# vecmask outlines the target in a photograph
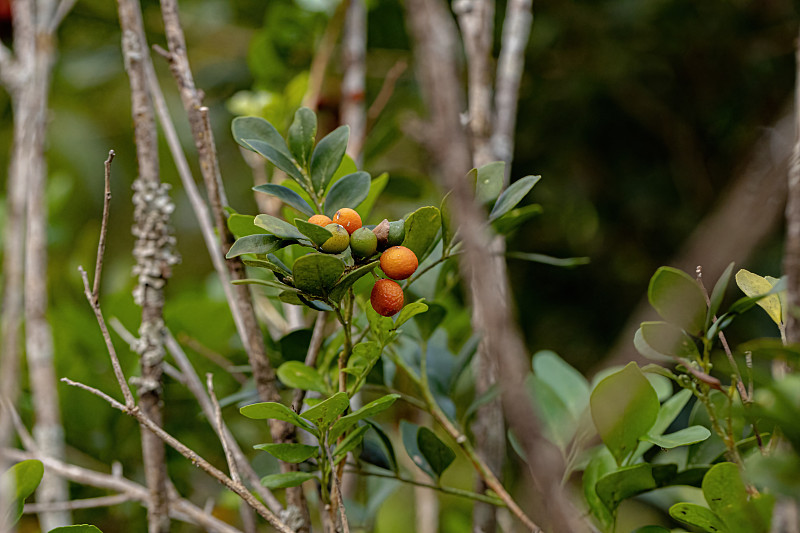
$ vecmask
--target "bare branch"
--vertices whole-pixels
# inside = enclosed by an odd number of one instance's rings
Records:
[[[221,408],[215,394],[213,384],[213,374],[207,372],[206,376],[207,380],[207,388],[214,411],[215,415],[216,430],[220,441],[222,445],[231,476],[232,480],[236,483],[241,483],[241,479],[236,466],[227,437],[224,430]]]
[[[128,494],[116,494],[116,495],[59,502],[53,502],[41,504],[26,504],[22,511],[27,514],[32,514],[44,512],[63,511],[69,511],[79,509],[86,509],[102,507],[108,507],[131,501],[133,498]]]
[[[54,34],[66,16],[74,6],[77,0],[61,0],[58,5],[49,23],[48,28],[49,33]]]
[[[362,160],[362,151],[365,135],[366,126],[365,103],[365,92],[367,29],[367,9],[364,0],[350,0],[345,17],[342,48],[343,58],[343,74],[341,86],[341,100],[340,107],[341,123],[350,125],[350,136],[346,153],[358,163]]]
[[[96,306],[99,299],[100,281],[101,277],[108,225],[109,212],[111,197],[111,193],[110,180],[111,176],[110,167],[115,155],[114,150],[110,150],[107,159],[104,164],[104,180],[105,190],[101,228],[96,259],[95,273],[93,282],[92,299],[91,304]]]
[[[388,103],[393,93],[398,80],[408,67],[408,63],[404,60],[399,60],[391,67],[384,77],[383,83],[380,90],[367,111],[367,117],[370,122],[375,122]],[[371,125],[368,125],[367,132],[371,129]]]
[[[334,490],[336,497],[336,501],[340,516],[341,526],[343,533],[350,533],[349,524],[347,518],[343,500],[341,480],[334,467],[334,461],[330,450],[330,446],[326,443],[324,447],[329,462],[331,466],[334,486]]]

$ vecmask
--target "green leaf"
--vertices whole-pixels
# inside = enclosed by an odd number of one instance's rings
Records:
[[[408,455],[415,464],[424,472],[432,478],[436,480],[436,475],[419,449],[417,441],[417,437],[418,433],[421,428],[417,425],[401,419],[400,426],[402,441]]]
[[[727,533],[727,529],[720,519],[708,508],[696,504],[688,503],[677,503],[670,507],[669,512],[670,516],[676,520],[683,523],[700,528],[705,532],[714,533]]]
[[[254,224],[266,230],[272,234],[283,239],[305,239],[305,237],[295,226],[276,217],[266,214],[261,214],[255,217]]]
[[[691,359],[699,356],[698,350],[693,340],[679,328],[666,322],[643,322],[640,328],[642,340],[656,353],[671,357],[679,357]]]
[[[381,350],[377,343],[372,341],[357,343],[356,344],[344,370],[345,373],[355,376],[358,379],[363,379],[371,370],[381,355]],[[351,396],[356,391],[348,390]]]
[[[227,222],[228,228],[235,237],[239,238],[250,235],[263,234],[264,232],[263,228],[255,227],[254,220],[254,216],[238,214],[235,213],[230,215]]]
[[[707,311],[706,300],[701,288],[695,280],[683,271],[670,267],[660,267],[652,277],[648,289],[648,297],[652,306],[664,320],[693,335],[699,335],[704,328]]]
[[[542,205],[536,204],[531,204],[513,209],[504,215],[496,219],[492,222],[492,226],[497,233],[504,235],[508,235],[518,227],[532,218],[543,213]]]
[[[294,464],[303,462],[317,455],[319,451],[319,447],[317,446],[294,443],[269,443],[265,444],[260,444],[253,446],[256,449],[262,450],[272,455],[281,461]]]
[[[527,176],[511,184],[498,198],[489,216],[489,222],[492,222],[507,213],[517,205],[528,193],[541,178],[541,176]]]
[[[692,444],[706,440],[711,434],[709,430],[702,426],[695,425],[680,430],[676,432],[664,435],[644,435],[641,440],[649,442],[658,446],[663,449],[669,449]]]
[[[501,193],[504,183],[504,178],[505,162],[501,161],[496,161],[487,164],[479,168],[471,170],[468,175],[471,180],[475,180],[475,193],[476,199],[479,203],[484,204],[495,201]]]
[[[269,144],[277,151],[287,158],[291,160],[291,155],[287,146],[283,138],[273,125],[261,117],[250,116],[248,117],[237,117],[233,119],[231,126],[233,136],[237,143],[247,149],[253,150],[246,142],[247,139],[254,139]]]
[[[296,426],[309,431],[315,433],[313,426],[301,418],[293,411],[285,405],[275,402],[262,402],[240,407],[240,413],[249,418],[258,420],[273,419],[288,422]]]
[[[8,498],[3,499],[4,508],[0,508],[0,526],[12,527],[19,520],[22,515],[25,500],[36,490],[43,476],[44,468],[41,461],[32,459],[22,461],[14,465],[0,476],[0,491]]]
[[[266,269],[271,271],[280,276],[287,276],[292,274],[284,270],[279,266],[269,261],[258,259],[248,259],[246,258],[241,261],[247,266]]]
[[[324,212],[328,217],[333,217],[337,210],[345,207],[354,208],[366,199],[369,193],[371,180],[370,175],[362,170],[343,177],[332,185],[326,196],[324,208]]]
[[[590,402],[592,417],[601,438],[611,452],[618,464],[622,464],[623,460],[634,452],[639,443],[638,439],[652,427],[657,417],[660,405],[655,391],[635,363],[631,362],[620,371],[609,376],[598,383],[591,395]]]
[[[295,159],[302,166],[307,166],[315,141],[317,129],[317,119],[315,113],[307,107],[302,107],[295,112],[294,119],[288,131],[288,140],[289,148]]]
[[[420,263],[424,260],[425,254],[434,242],[439,232],[441,225],[441,216],[438,208],[431,206],[426,206],[418,209],[405,220],[405,238],[402,245],[414,252]]]
[[[640,354],[649,359],[661,362],[670,363],[672,362],[672,358],[661,353],[652,348],[644,339],[641,326],[636,332],[634,336],[634,347]]]
[[[442,233],[443,249],[445,250],[449,247],[455,236],[457,228],[453,224],[450,211],[450,205],[449,198],[452,192],[448,192],[444,197],[440,205],[440,214],[442,229]]]
[[[388,465],[389,469],[398,474],[399,469],[392,441],[383,429],[376,423],[369,420],[365,420],[366,424],[370,426],[374,431],[382,445],[383,450],[381,450]],[[361,459],[366,460],[363,455],[363,452]]]
[[[692,396],[692,392],[687,389],[683,389],[663,403],[660,408],[656,421],[647,433],[650,435],[662,435],[666,430],[678,416]],[[643,456],[653,445],[649,442],[640,442],[632,460],[635,461]]]
[[[313,422],[317,427],[323,430],[329,427],[349,406],[349,398],[345,392],[338,392],[329,398],[313,407],[301,413],[302,417]]]
[[[713,466],[707,473],[703,480],[702,487],[703,493],[707,503],[711,509],[724,523],[729,533],[767,533],[769,529],[771,513],[771,495],[763,495],[759,497],[749,495],[741,476],[739,469],[734,463],[724,462]]]
[[[82,524],[80,525],[75,525],[63,526],[52,529],[47,533],[102,533],[100,529],[93,525]]]
[[[328,389],[323,378],[315,369],[310,367],[299,361],[287,361],[280,366],[277,371],[277,376],[283,384],[290,388],[315,391],[322,393],[327,393]]]
[[[305,482],[317,478],[313,473],[297,471],[299,472],[290,472],[268,475],[261,479],[261,484],[265,487],[271,490],[285,488],[295,487],[300,485]]]
[[[743,269],[740,269],[735,276],[736,282],[740,289],[749,297],[755,297],[771,292],[775,284],[763,277]],[[783,322],[781,303],[778,294],[772,294],[758,300],[757,304],[764,309],[773,321],[779,325]]]
[[[428,341],[438,327],[441,325],[447,313],[447,308],[439,303],[433,302],[428,302],[428,311],[423,315],[417,315],[414,317],[421,336],[424,340]]]
[[[266,254],[270,253],[278,248],[281,240],[280,238],[269,234],[257,234],[242,237],[236,240],[227,253],[225,258],[229,259],[246,254]]]
[[[705,327],[706,331],[710,326],[713,320],[713,319],[720,307],[723,299],[733,271],[734,263],[731,262],[721,275],[714,287],[711,294],[709,307],[706,318]]]
[[[312,185],[314,189],[318,192],[324,191],[342,161],[348,142],[350,130],[348,125],[343,125],[333,131],[320,140],[313,152],[310,162],[310,169]]]
[[[587,408],[590,395],[589,383],[583,375],[563,360],[553,351],[546,350],[537,352],[533,357],[532,364],[533,370],[538,378],[548,384],[577,420]]]
[[[329,440],[334,440],[359,421],[377,414],[389,408],[400,396],[399,394],[389,394],[373,401],[365,405],[356,411],[340,418],[334,424],[329,433]]]
[[[252,278],[248,279],[234,280],[231,283],[235,285],[241,285],[252,284],[264,286],[277,289],[284,291],[299,292],[296,288],[275,281]]]
[[[272,145],[265,142],[254,139],[243,139],[244,145],[248,146],[254,151],[260,154],[281,170],[301,184],[305,183],[305,178],[300,170],[292,160],[292,159]]]
[[[337,303],[343,298],[347,291],[357,280],[373,271],[379,262],[377,260],[360,267],[350,272],[341,279],[331,290],[329,296],[330,300]]]
[[[598,480],[616,469],[615,461],[606,447],[602,446],[598,450],[588,464],[583,475],[583,490],[585,499],[589,507],[591,513],[596,519],[600,526],[602,531],[608,531],[612,528],[614,521],[614,516],[603,501],[598,495],[596,488]]]
[[[598,479],[596,486],[596,492],[608,509],[614,512],[621,502],[629,498],[666,485],[674,478],[677,471],[677,464],[664,464],[654,465],[647,463],[642,463],[635,465],[624,467],[609,473]]]
[[[507,252],[506,255],[508,258],[517,259],[555,266],[569,268],[590,263],[590,257],[559,258],[553,257],[542,254],[518,252]]]
[[[651,525],[647,525],[649,526],[644,526],[636,529],[630,533],[671,533],[671,531],[661,526]]]
[[[395,322],[394,326],[396,329],[415,316],[424,313],[428,310],[428,305],[423,301],[424,299],[417,300],[418,301],[405,305],[400,312]]]
[[[341,443],[337,445],[335,450],[332,455],[335,457],[339,457],[339,460],[335,461],[337,463],[344,459],[347,453],[352,450],[361,443],[366,433],[371,427],[367,425],[359,427],[344,438]]]
[[[373,179],[372,179],[367,197],[360,203],[356,210],[363,220],[367,220],[378,198],[385,188],[389,180],[389,174],[385,172]]]
[[[543,424],[544,435],[565,454],[568,446],[574,435],[578,424],[578,418],[572,413],[558,393],[544,380],[535,375],[529,374],[525,382],[537,413]]]
[[[455,459],[456,455],[449,447],[436,436],[434,432],[425,427],[420,427],[417,433],[417,445],[419,450],[435,474],[435,478],[438,480],[442,474],[452,463]]]
[[[294,222],[298,230],[315,244],[319,247],[332,237],[332,233],[327,229],[312,223],[310,223],[299,218],[295,218]]]
[[[299,257],[293,264],[293,276],[295,287],[310,294],[322,295],[335,284],[344,271],[345,265],[341,259],[335,256],[317,253],[312,253]]]
[[[313,209],[298,193],[287,187],[280,185],[268,183],[253,187],[254,191],[264,193],[278,198],[284,203],[296,209],[309,217],[313,216],[315,213]]]

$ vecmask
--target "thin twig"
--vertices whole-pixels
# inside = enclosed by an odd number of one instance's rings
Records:
[[[385,76],[380,90],[367,111],[367,118],[372,124],[368,125],[367,132],[371,131],[373,125],[384,109],[393,95],[396,84],[402,74],[406,71],[408,64],[406,60],[402,59],[396,62],[387,72]]]
[[[262,503],[250,493],[248,489],[241,483],[235,482],[187,446],[168,433],[160,426],[147,417],[138,407],[128,409],[120,403],[101,391],[87,385],[70,380],[62,377],[62,381],[70,385],[78,387],[106,400],[111,406],[133,417],[143,426],[190,461],[235,493],[279,531],[286,533],[295,533]]]
[[[115,156],[114,150],[109,150],[108,157],[104,164],[104,183],[105,191],[103,205],[103,210],[101,228],[96,258],[95,273],[93,283],[92,298],[91,305],[96,305],[99,299],[100,282],[108,227],[108,223],[111,195],[111,163]],[[64,0],[62,4],[68,1]]]
[[[330,446],[326,443],[324,447],[331,469],[331,473],[333,477],[334,485],[336,496],[337,505],[339,509],[342,529],[344,533],[350,533],[350,531],[345,509],[343,500],[341,480],[339,475],[337,474],[333,458],[330,450]]]
[[[41,504],[26,504],[23,509],[23,513],[30,514],[45,512],[74,510],[113,506],[133,500],[132,495],[123,493],[109,496],[90,498],[60,502],[53,502]]]
[[[187,346],[197,353],[215,364],[225,371],[238,382],[243,385],[247,383],[247,376],[241,372],[236,371],[232,362],[222,355],[204,345],[203,343],[183,332],[177,335],[178,342]]]
[[[62,21],[71,10],[75,4],[77,0],[61,0],[58,5],[49,23],[48,30],[51,34],[56,32]]]
[[[213,382],[213,373],[206,373],[207,383],[207,389],[215,414],[216,429],[219,439],[222,444],[224,452],[231,476],[231,479],[236,483],[241,483],[241,479],[227,439],[225,433],[223,423],[221,408],[214,391]]]

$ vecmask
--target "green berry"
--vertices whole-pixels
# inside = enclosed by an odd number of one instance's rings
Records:
[[[404,240],[405,236],[404,220],[400,219],[402,220],[394,221],[389,223],[388,246],[396,246],[401,245]]]
[[[353,257],[368,258],[376,253],[378,240],[376,235],[372,231],[367,228],[362,227],[354,231],[350,238],[350,246]]]
[[[350,242],[350,237],[346,229],[339,224],[332,223],[325,226],[325,228],[332,233],[332,237],[323,243],[320,247],[323,252],[330,253],[340,253],[347,249]]]

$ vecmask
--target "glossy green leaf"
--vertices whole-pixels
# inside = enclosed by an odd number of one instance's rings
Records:
[[[649,442],[663,449],[669,449],[692,444],[706,440],[711,434],[709,430],[702,426],[691,426],[673,433],[662,435],[644,435],[641,440]]]
[[[648,289],[648,297],[652,306],[664,320],[693,335],[699,335],[704,328],[707,309],[705,297],[699,285],[691,276],[680,270],[670,267],[660,267],[651,278]]]
[[[15,525],[22,515],[25,500],[35,491],[41,481],[44,471],[42,461],[32,459],[22,461],[12,466],[0,476],[0,489],[5,497],[1,503],[5,506],[0,511],[0,527],[5,526],[9,527]]]
[[[655,465],[647,463],[641,463],[635,465],[623,467],[607,474],[598,479],[596,489],[598,495],[608,509],[613,512],[624,500],[651,490],[668,485],[677,472],[677,464],[661,464]]]
[[[305,237],[295,226],[276,217],[266,214],[261,214],[255,217],[254,222],[255,225],[264,229],[274,235],[283,239],[305,239]]]
[[[330,431],[329,436],[329,440],[334,440],[359,421],[377,414],[389,408],[400,396],[399,394],[389,394],[370,402],[354,412],[344,416],[335,422]]]
[[[280,366],[277,371],[277,375],[280,381],[285,385],[290,388],[315,391],[322,393],[327,393],[328,389],[323,378],[315,369],[310,367],[299,361],[287,361]]]
[[[503,235],[507,235],[529,220],[543,213],[543,209],[541,205],[537,204],[530,204],[513,209],[504,215],[496,219],[492,222],[492,226],[496,232]]]
[[[711,324],[720,307],[732,274],[733,272],[734,264],[732,261],[725,269],[715,285],[711,293],[709,306],[706,318],[705,327],[706,331]]]
[[[663,355],[671,357],[679,357],[691,359],[699,356],[699,352],[692,338],[677,327],[667,322],[643,322],[640,328],[642,339],[646,344],[656,352]]]
[[[710,469],[703,480],[702,487],[705,499],[710,508],[724,523],[729,533],[765,533],[769,531],[771,513],[772,495],[764,494],[759,497],[750,495],[747,491],[738,467],[733,463],[726,462],[717,464]]]
[[[391,470],[396,473],[399,471],[396,455],[391,439],[381,427],[379,424],[369,420],[365,420],[366,424],[372,428],[380,443],[382,454],[386,464],[381,467]],[[367,460],[362,452],[361,460]],[[368,443],[370,439],[368,437],[366,443]],[[371,464],[376,464],[376,462],[371,462]]]
[[[227,221],[228,228],[235,237],[239,238],[250,235],[261,234],[265,232],[263,228],[255,226],[254,221],[254,216],[238,214],[235,213],[230,215]]]
[[[327,229],[318,225],[296,218],[294,221],[295,225],[300,232],[311,240],[315,245],[320,246],[332,237],[332,233]]]
[[[281,461],[294,464],[303,462],[317,455],[319,451],[319,447],[317,446],[294,443],[268,443],[252,446],[256,449],[265,451]]]
[[[377,343],[372,341],[357,343],[356,344],[344,370],[345,372],[358,378],[363,378],[373,367],[381,355],[381,350]],[[348,391],[352,397],[353,391]]]
[[[313,473],[296,471],[298,472],[290,472],[268,475],[261,479],[261,484],[265,487],[271,490],[285,488],[295,487],[300,485],[305,482],[317,478]]]
[[[350,208],[355,208],[366,199],[369,193],[371,181],[370,174],[360,171],[352,174],[346,175],[332,185],[326,196],[324,208],[324,212],[328,217],[333,217],[337,210],[345,207]]]
[[[533,401],[533,405],[541,421],[545,437],[554,444],[565,454],[578,425],[578,418],[570,410],[566,403],[546,381],[531,373],[525,380],[526,387]]]
[[[279,266],[269,261],[258,259],[250,259],[246,258],[241,261],[247,266],[266,269],[271,271],[280,276],[287,276],[292,273],[285,271]]]
[[[661,406],[656,421],[647,433],[650,435],[662,435],[677,417],[692,397],[692,392],[687,389],[683,389],[664,402]],[[632,460],[635,461],[643,456],[652,446],[652,442],[640,442],[634,455]]]
[[[546,350],[535,353],[532,360],[532,367],[537,377],[548,384],[559,397],[576,419],[580,417],[588,405],[590,394],[589,383],[583,375],[563,360],[553,351]]]
[[[346,454],[356,448],[362,441],[365,435],[370,428],[367,424],[356,428],[353,432],[349,433],[336,447],[332,455],[338,458],[337,463],[344,459]]]
[[[302,107],[295,112],[294,119],[288,130],[288,142],[289,148],[295,159],[302,166],[307,166],[313,149],[317,130],[317,119],[315,113],[307,107]]]
[[[363,220],[367,220],[370,215],[375,204],[378,198],[385,188],[389,180],[389,174],[385,172],[372,179],[367,197],[359,204],[356,210]]]
[[[253,191],[264,193],[275,197],[279,199],[284,203],[294,208],[309,217],[313,216],[315,213],[313,209],[298,193],[287,187],[280,185],[269,183],[253,187]]]
[[[740,269],[735,276],[736,282],[740,289],[749,297],[754,297],[768,293],[772,290],[775,284],[763,277],[748,271],[744,269]],[[757,304],[765,310],[769,316],[776,324],[780,325],[783,320],[781,304],[778,294],[772,294],[759,300]]]
[[[264,157],[277,167],[299,183],[305,183],[305,178],[300,170],[290,157],[283,153],[271,144],[255,139],[244,139],[242,143],[250,148]]]
[[[422,262],[427,252],[436,239],[441,227],[441,216],[438,208],[431,206],[426,206],[418,209],[405,220],[405,238],[402,245],[414,252],[420,262]]]
[[[689,525],[697,527],[706,532],[713,533],[727,533],[727,529],[721,520],[708,508],[695,504],[683,502],[675,504],[669,508],[669,515],[674,519]]]
[[[270,253],[278,248],[281,238],[268,234],[257,234],[242,237],[236,240],[226,255],[227,259],[237,257],[246,254],[260,254],[264,255]]]
[[[560,267],[568,268],[588,264],[590,263],[590,258],[586,257],[558,258],[542,254],[518,252],[507,252],[506,255],[509,258],[522,260],[544,264]]]
[[[349,126],[344,125],[339,127],[321,139],[315,148],[311,156],[310,165],[311,180],[314,190],[321,192],[325,190],[329,182],[338,168],[341,162],[346,150],[350,133]]]
[[[283,138],[273,125],[263,118],[254,116],[234,118],[231,125],[232,134],[237,143],[247,149],[253,150],[246,142],[247,139],[254,139],[266,143],[270,145],[288,159],[291,159],[291,155],[287,146]]]
[[[349,288],[362,277],[372,272],[378,264],[377,260],[351,271],[342,278],[331,290],[329,296],[330,300],[334,302],[339,302],[344,296]]]
[[[643,356],[649,359],[664,363],[672,363],[672,358],[661,353],[652,348],[644,339],[641,326],[636,332],[634,336],[633,343],[636,350]]]
[[[428,310],[428,305],[421,299],[419,300],[408,304],[403,307],[396,319],[394,327],[397,328],[415,316],[424,313]]]
[[[652,427],[657,417],[660,406],[656,392],[635,363],[631,362],[620,371],[609,376],[598,383],[591,395],[590,402],[592,416],[599,435],[614,457],[618,464],[622,464],[623,460],[634,452],[641,437]]]
[[[429,429],[425,427],[420,427],[417,433],[417,445],[419,450],[435,474],[437,480],[441,477],[442,473],[452,464],[456,456],[454,452]]]
[[[419,449],[417,442],[417,437],[418,433],[421,428],[417,425],[404,420],[400,420],[400,426],[402,441],[408,455],[415,464],[423,471],[432,478],[436,480],[436,475]]]
[[[594,456],[589,462],[583,474],[583,489],[584,497],[591,513],[600,526],[602,531],[609,531],[614,522],[614,516],[603,501],[598,495],[596,488],[598,480],[617,468],[615,461],[606,447],[602,446],[596,451]]]
[[[273,419],[285,421],[303,429],[314,432],[313,426],[301,418],[293,411],[285,405],[275,402],[262,402],[240,407],[240,413],[249,418],[259,420]]]
[[[93,525],[83,524],[79,525],[75,525],[63,526],[52,529],[47,533],[102,533],[100,529]]]
[[[504,215],[514,208],[528,193],[541,178],[541,176],[526,176],[511,184],[498,198],[489,216],[489,221],[492,222]]]
[[[479,168],[471,170],[468,175],[470,180],[475,180],[475,196],[477,201],[482,204],[486,204],[495,201],[503,190],[504,178],[505,162],[501,161],[496,161],[487,164]]]
[[[303,412],[301,416],[308,420],[312,421],[318,428],[323,429],[328,428],[349,406],[349,398],[345,392],[338,392],[326,400]]]
[[[293,276],[295,287],[310,294],[322,295],[329,289],[333,287],[344,271],[345,265],[339,257],[317,253],[312,253],[299,257],[293,264]]]

